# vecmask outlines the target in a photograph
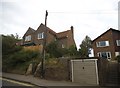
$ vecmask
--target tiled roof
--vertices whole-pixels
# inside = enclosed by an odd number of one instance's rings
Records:
[[[91,42],[93,42],[97,39],[99,38],[108,32],[112,30],[113,31],[119,32],[120,34],[120,30],[116,30],[116,29],[111,28],[105,32],[96,38]]]
[[[41,26],[42,26],[46,27],[49,32],[50,33],[56,35],[56,32],[51,29],[50,28],[45,26],[45,25],[41,23],[40,27]]]
[[[32,32],[36,32],[35,31],[33,28],[29,27],[29,28]]]
[[[72,31],[70,30],[69,30],[57,33],[48,27],[46,27],[42,22],[38,28],[42,28],[45,29],[46,28],[48,32],[54,35],[59,39],[63,38],[67,38],[68,36],[69,31]],[[26,34],[30,34],[36,32],[34,31],[38,31],[33,29],[34,28],[29,27],[27,31],[24,35]]]
[[[30,26],[26,32],[23,37],[27,34],[30,34],[35,32],[36,31],[32,28]]]
[[[57,33],[56,36],[57,34],[57,38],[64,38],[68,37],[68,32],[71,30],[67,30],[67,31]]]

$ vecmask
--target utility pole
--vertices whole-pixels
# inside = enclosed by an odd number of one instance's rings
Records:
[[[41,78],[44,78],[45,74],[45,58],[46,50],[45,52],[46,47],[46,43],[47,31],[46,26],[47,28],[47,19],[48,13],[46,9],[45,18],[45,27],[44,31],[45,29],[44,34],[43,47],[43,56],[41,66]]]

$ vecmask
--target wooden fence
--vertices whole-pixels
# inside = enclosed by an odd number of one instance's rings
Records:
[[[43,48],[43,46],[42,45],[39,45],[35,46],[24,46],[24,50],[29,50],[42,52]]]

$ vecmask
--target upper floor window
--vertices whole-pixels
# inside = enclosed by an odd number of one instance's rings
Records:
[[[117,46],[120,46],[120,40],[116,40]]]
[[[38,34],[38,39],[43,39],[44,37],[44,32]]]
[[[25,41],[31,41],[31,35],[29,35],[25,37]]]
[[[101,42],[96,42],[98,48],[99,47],[104,47],[109,46],[109,41],[99,41]]]
[[[111,52],[98,52],[98,57],[100,57],[110,59],[111,57]]]

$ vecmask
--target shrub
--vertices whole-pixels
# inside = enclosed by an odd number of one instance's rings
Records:
[[[119,55],[114,59],[118,60],[119,64],[120,62],[120,55]]]
[[[17,67],[16,66],[18,67],[19,66],[25,65],[25,63],[29,64],[27,62],[31,63],[33,60],[38,58],[39,54],[39,52],[35,51],[26,50],[25,52],[25,50],[21,50],[21,51],[14,53],[8,56],[6,60],[5,58],[3,61],[3,69],[5,70],[9,69],[13,69]]]

